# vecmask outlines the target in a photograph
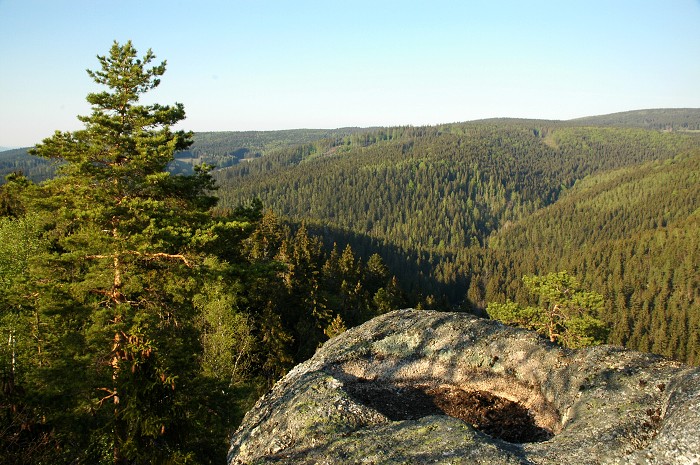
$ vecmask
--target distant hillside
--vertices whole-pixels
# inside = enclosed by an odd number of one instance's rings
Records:
[[[567,270],[580,278],[587,287],[606,296],[605,320],[613,327],[610,341],[700,364],[700,273],[696,265],[700,262],[700,134],[700,109],[664,109],[628,112],[566,121],[499,119],[421,127],[197,133],[191,150],[178,154],[172,171],[187,172],[202,162],[222,167],[214,172],[219,185],[220,209],[232,209],[257,197],[283,219],[306,223],[310,230],[322,230],[329,243],[337,242],[341,250],[347,243],[364,259],[377,252],[404,285],[413,305],[436,308],[461,308],[480,313],[489,302],[511,299],[526,302],[530,299],[522,285],[522,275]],[[55,167],[18,149],[0,153],[0,175],[20,170],[36,181],[50,177]]]
[[[173,172],[187,174],[192,172],[193,166],[204,163],[221,168],[231,166],[241,161],[257,158],[277,149],[309,143],[322,139],[331,139],[342,138],[357,133],[372,131],[372,128],[342,128],[338,129],[304,129],[269,131],[249,131],[199,132],[194,134],[194,142],[189,150],[178,153],[175,160],[170,167]]]
[[[604,317],[612,325],[611,342],[686,360],[696,364],[700,363],[700,198],[700,149],[673,158],[607,172],[581,180],[555,203],[491,236],[489,252],[493,263],[508,262],[501,278],[511,289],[505,292],[511,298],[524,298],[520,278],[523,274],[540,273],[563,269],[570,270],[592,287],[605,295],[607,308]],[[494,287],[488,276],[499,268],[493,265],[482,271],[482,285]],[[485,296],[489,301],[495,296]]]
[[[568,124],[575,124],[599,126],[635,127],[659,130],[692,131],[700,131],[700,108],[680,108],[678,109],[653,109],[630,111],[598,116],[594,116],[575,119],[567,121]]]
[[[567,270],[580,277],[588,288],[604,294],[607,303],[605,319],[613,326],[611,341],[639,349],[653,351],[700,364],[700,348],[690,329],[700,322],[690,314],[700,315],[698,273],[700,190],[700,138],[693,133],[519,120],[492,120],[430,127],[387,128],[334,141],[327,140],[274,151],[262,158],[216,172],[222,208],[231,208],[257,197],[277,214],[322,230],[325,236],[366,256],[379,252],[418,305],[434,308],[466,308],[479,313],[491,301],[530,300],[520,281],[525,274]]]
[[[199,132],[194,134],[194,144],[189,150],[178,153],[169,168],[172,172],[178,174],[187,174],[192,172],[193,166],[204,163],[221,168],[225,168],[288,148],[324,141],[328,144],[336,145],[340,139],[346,139],[354,135],[369,135],[380,130],[392,132],[398,128],[361,128],[352,127],[335,129],[304,129],[269,131],[241,131]],[[548,120],[501,118],[477,121],[467,124],[511,125],[516,124],[529,126],[546,136],[554,127],[591,126],[635,127],[659,130],[700,131],[700,109],[654,109],[634,111],[576,119],[567,122]],[[52,176],[54,171],[48,162],[26,155],[26,148],[0,151],[0,184],[4,183],[4,177],[13,171],[22,170],[31,180],[40,181]],[[455,125],[434,126],[437,130]]]
[[[434,253],[457,250],[467,244],[482,244],[490,233],[509,221],[515,221],[556,200],[561,190],[588,175],[652,160],[672,158],[681,150],[697,146],[699,141],[690,136],[637,129],[532,126],[528,124],[478,122],[429,127],[390,128],[334,141],[324,141],[275,151],[263,158],[234,166],[216,174],[221,187],[219,194],[222,207],[233,207],[249,198],[258,197],[277,213],[297,220],[306,219],[384,240],[404,249]]]
[[[13,149],[0,152],[0,185],[5,182],[5,176],[13,172],[21,172],[35,182],[39,182],[49,178],[54,175],[55,171],[53,164],[48,160],[32,156],[27,153],[28,148],[22,148],[18,149]]]

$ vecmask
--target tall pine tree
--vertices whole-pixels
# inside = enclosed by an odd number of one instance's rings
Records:
[[[216,239],[209,210],[217,201],[211,194],[214,185],[205,168],[188,177],[171,176],[165,169],[175,151],[189,147],[192,134],[170,129],[185,117],[183,105],[141,104],[140,97],[158,86],[167,63],[151,64],[156,57],[150,50],[140,59],[131,42],[113,44],[107,56],[98,56],[100,69],[87,74],[107,90],[87,95],[93,113],[79,117],[86,127],[76,132],[58,132],[31,150],[37,156],[65,161],[58,177],[44,185],[34,208],[49,213],[45,227],[50,243],[44,262],[44,279],[53,290],[44,295],[62,295],[62,302],[55,309],[70,326],[61,337],[75,342],[71,345],[62,345],[60,357],[73,360],[86,373],[77,389],[75,409],[92,411],[97,425],[92,443],[102,460],[120,464],[185,459],[182,419],[186,417],[188,383],[197,369],[194,354],[201,352],[201,339],[197,331],[196,311],[191,298],[200,284],[206,245]]]

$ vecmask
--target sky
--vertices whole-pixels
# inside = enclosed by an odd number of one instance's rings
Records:
[[[96,56],[107,54],[113,42],[131,40],[141,55],[151,48],[159,61],[168,60],[161,85],[146,97],[162,104],[183,103],[188,117],[177,128],[198,132],[439,124],[495,117],[566,119],[639,109],[700,107],[700,0],[400,0],[221,0],[0,0],[0,147],[32,146],[57,131],[73,131],[83,127],[75,116],[91,113],[84,96],[99,89],[85,71],[100,68]]]

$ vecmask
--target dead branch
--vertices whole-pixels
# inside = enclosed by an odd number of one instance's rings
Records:
[[[87,255],[83,258],[87,260],[108,259],[118,259],[119,256],[124,255],[132,255],[146,258],[147,259],[159,259],[180,260],[189,268],[193,267],[192,263],[188,260],[186,256],[182,254],[170,254],[162,252],[150,253],[144,253],[136,251],[125,251],[111,254],[99,254]]]

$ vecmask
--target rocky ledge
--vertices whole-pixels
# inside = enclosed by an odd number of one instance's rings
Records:
[[[681,464],[700,463],[700,370],[655,356],[608,346],[572,351],[553,345],[531,332],[463,314],[413,310],[401,310],[380,316],[329,341],[309,360],[297,366],[253,407],[233,437],[228,458],[229,464],[397,464],[402,463],[483,464]]]

